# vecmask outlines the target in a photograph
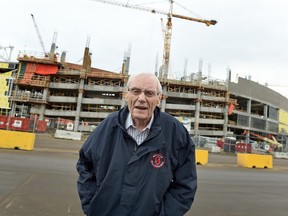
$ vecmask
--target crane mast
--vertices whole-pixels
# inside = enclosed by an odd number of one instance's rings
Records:
[[[164,36],[164,47],[162,64],[160,70],[159,78],[167,79],[169,77],[168,76],[170,57],[171,38],[172,32],[172,17],[176,18],[185,19],[183,20],[193,21],[206,24],[206,26],[214,25],[218,22],[215,20],[208,20],[195,18],[181,15],[173,13],[173,0],[169,0],[170,6],[169,10],[168,12],[163,10],[156,9],[148,7],[144,7],[139,5],[126,3],[114,0],[93,0],[91,1],[95,1],[114,5],[128,8],[140,10],[157,14],[167,15],[167,21],[166,28],[167,29],[163,30]]]
[[[38,26],[32,13],[31,15],[35,29],[36,29],[37,35],[41,45],[42,49],[44,53],[45,54],[46,54],[46,50],[41,36],[40,32],[38,28]]]

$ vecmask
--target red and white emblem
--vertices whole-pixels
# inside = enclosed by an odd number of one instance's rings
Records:
[[[163,155],[161,154],[153,154],[150,160],[151,165],[155,168],[159,168],[163,167],[165,163],[165,159]]]

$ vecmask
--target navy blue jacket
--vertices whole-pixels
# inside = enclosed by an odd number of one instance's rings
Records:
[[[185,127],[176,119],[168,114],[163,112],[157,107],[154,112],[154,120],[149,135],[138,148],[136,141],[126,132],[125,125],[125,121],[129,112],[127,107],[126,107],[112,114],[105,119],[101,123],[86,140],[79,152],[79,159],[76,166],[79,176],[77,183],[79,195],[84,213],[91,216],[183,216],[190,208],[193,202],[197,187],[197,180],[195,160],[195,147]]]

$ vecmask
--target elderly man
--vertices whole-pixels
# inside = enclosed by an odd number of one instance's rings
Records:
[[[85,142],[79,152],[79,159],[76,166],[79,174],[77,184],[83,210],[86,215],[93,216],[124,216],[128,215],[135,216],[183,216],[190,208],[193,202],[197,187],[197,179],[195,161],[195,147],[185,127],[176,119],[170,115],[160,111],[159,107],[161,99],[162,89],[160,82],[154,74],[148,73],[142,73],[130,76],[127,84],[127,91],[125,95],[127,106],[109,116],[99,125]]]

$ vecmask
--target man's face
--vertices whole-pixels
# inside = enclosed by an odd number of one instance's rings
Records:
[[[156,106],[160,104],[161,95],[158,92],[157,86],[157,82],[154,76],[152,75],[142,74],[144,75],[139,75],[135,77],[133,79],[128,87],[129,88],[125,98],[128,104],[128,107],[134,121],[143,122],[148,123],[151,117]]]

